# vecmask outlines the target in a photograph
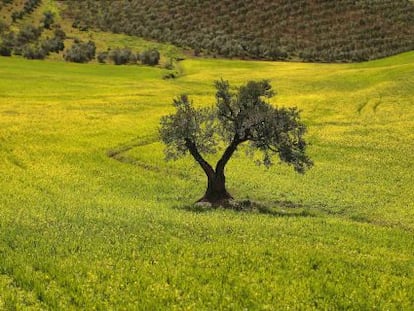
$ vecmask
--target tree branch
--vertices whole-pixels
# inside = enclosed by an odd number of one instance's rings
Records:
[[[229,146],[227,147],[219,161],[217,163],[215,172],[218,173],[222,173],[224,170],[225,166],[233,154],[237,149],[238,145],[245,141],[247,139],[242,140],[236,135],[233,139]]]
[[[229,116],[225,114],[221,114],[219,115],[225,118],[230,121],[234,122],[236,120],[234,118]]]
[[[195,143],[189,139],[187,137],[185,140],[185,144],[193,158],[197,161],[204,171],[209,178],[213,177],[214,173],[214,169],[212,167],[202,156],[199,152]]]

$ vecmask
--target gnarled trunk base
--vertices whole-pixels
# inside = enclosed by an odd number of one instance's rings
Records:
[[[233,199],[233,197],[226,191],[223,193],[207,193],[201,198],[196,202],[206,202],[210,203],[214,205],[227,205],[228,201]]]
[[[224,174],[216,174],[213,176],[208,178],[208,186],[206,191],[203,197],[196,202],[206,202],[210,203],[214,205],[223,205],[233,198],[226,189],[225,184],[225,179]]]

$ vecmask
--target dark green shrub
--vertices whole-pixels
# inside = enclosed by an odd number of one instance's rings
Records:
[[[21,46],[26,44],[29,43],[37,41],[40,36],[42,32],[39,28],[32,26],[34,25],[27,25],[23,26],[23,27],[19,32],[16,37],[16,45],[20,45]]]
[[[7,31],[9,31],[9,25],[5,22],[1,20],[0,21],[0,35],[6,32]]]
[[[177,73],[175,72],[171,72],[164,74],[162,78],[165,80],[174,79],[177,77]]]
[[[106,52],[100,52],[96,55],[98,56],[96,57],[99,63],[106,63],[106,61],[108,57],[108,52],[104,51]]]
[[[50,11],[45,11],[44,13],[43,11],[43,16],[41,20],[41,22],[44,28],[46,29],[50,29],[52,24],[54,23],[54,13]]]
[[[54,25],[54,35],[56,38],[60,38],[62,40],[66,39],[66,33],[62,30],[60,25]]]
[[[168,70],[173,70],[175,68],[174,63],[173,57],[172,59],[171,57],[165,65],[164,68]]]
[[[159,64],[160,56],[160,54],[158,50],[154,49],[150,49],[150,50],[145,51],[140,54],[140,59],[141,63],[147,65],[154,66]]]
[[[5,56],[11,56],[12,51],[15,44],[15,36],[13,32],[9,32],[4,34],[3,34],[0,40],[1,44],[0,43],[1,50],[0,55]]]
[[[90,61],[91,60],[95,57],[96,47],[94,43],[95,42],[89,41],[85,43],[80,41],[75,41],[75,43],[68,49],[64,52],[64,59],[67,61],[79,63],[85,63]]]
[[[115,65],[130,64],[135,64],[137,61],[137,57],[135,53],[133,52],[128,48],[116,48],[118,49],[111,50],[108,55],[108,58],[112,61],[113,61]]]
[[[34,9],[40,5],[41,1],[42,0],[26,0],[24,4],[23,9],[20,11],[14,11],[11,16],[14,23],[16,20],[21,19],[27,14],[31,14],[34,10]]]
[[[72,28],[75,28],[80,30],[81,31],[87,31],[89,28],[85,23],[79,20],[75,20],[72,24]]]
[[[30,45],[26,45],[23,49],[23,54],[22,52],[23,57],[27,58],[28,59],[43,59],[47,56],[48,52],[42,47],[37,45],[32,46]]]
[[[11,56],[12,52],[12,48],[11,48],[7,46],[2,43],[0,45],[0,56]]]
[[[22,19],[24,15],[22,11],[14,11],[13,13],[12,11],[11,17],[13,22],[15,22],[19,19]]]
[[[64,50],[64,41],[61,39],[57,37],[53,37],[55,38],[47,39],[41,42],[41,46],[45,51],[57,53]]]

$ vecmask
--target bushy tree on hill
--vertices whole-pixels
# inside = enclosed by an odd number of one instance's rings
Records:
[[[54,13],[50,11],[45,11],[41,20],[41,22],[44,28],[46,29],[50,29],[52,24],[54,23]]]
[[[1,20],[0,21],[0,35],[4,33],[9,30],[9,25],[5,22]]]
[[[17,34],[16,37],[16,45],[18,46],[22,46],[26,44],[26,43],[30,43],[34,42],[38,40],[42,33],[42,30],[30,24],[25,24],[20,30]]]
[[[43,59],[48,55],[48,51],[41,46],[37,45],[26,45],[23,49],[22,53],[23,57],[27,58],[28,59]]]
[[[18,19],[22,19],[26,14],[30,14],[40,5],[41,1],[42,0],[27,0],[24,2],[23,9],[20,11],[14,11],[11,16],[13,22],[17,21]]]
[[[117,48],[108,52],[108,57],[115,65],[132,64],[136,64],[137,60],[137,56],[131,49],[127,48]]]
[[[108,51],[102,51],[104,52],[99,52],[96,57],[98,62],[103,64],[104,62],[105,64],[108,58],[108,53],[109,55]]]
[[[95,57],[96,49],[95,43],[92,41],[84,42],[76,40],[75,42],[69,49],[65,50],[64,55],[64,59],[67,61],[79,63],[85,63],[90,61]]]
[[[53,38],[43,40],[41,43],[41,46],[47,53],[52,52],[59,53],[59,52],[64,50],[65,47],[64,42],[61,38],[57,37],[53,37]]]
[[[55,24],[54,27],[54,37],[58,38],[62,40],[65,40],[66,38],[66,33],[64,32],[59,24]]]
[[[216,104],[214,108],[195,108],[186,94],[174,99],[173,104],[176,109],[176,113],[165,116],[161,119],[160,134],[162,140],[166,146],[165,150],[167,159],[176,159],[189,153],[202,168],[207,177],[207,189],[203,197],[199,200],[216,204],[222,204],[233,198],[226,189],[225,166],[241,144],[246,143],[251,151],[258,150],[264,155],[261,161],[267,168],[273,164],[272,156],[277,155],[281,161],[290,164],[298,173],[303,173],[314,164],[306,154],[306,143],[303,137],[306,131],[306,126],[301,122],[299,112],[296,108],[278,108],[269,104],[266,99],[272,97],[274,93],[268,81],[251,81],[240,87],[236,92],[231,92],[229,82],[216,80]],[[214,168],[201,154],[216,153],[221,144],[220,140],[225,142],[227,146]]]
[[[158,50],[154,49],[149,49],[151,50],[148,50],[141,52],[140,57],[139,57],[142,64],[153,66],[158,65],[160,58],[160,54]]]
[[[12,52],[12,48],[8,46],[3,43],[0,43],[0,56],[11,56]]]
[[[10,32],[3,34],[0,41],[1,41],[0,46],[0,55],[3,56],[11,56],[12,53],[15,40],[15,36],[14,32]]]

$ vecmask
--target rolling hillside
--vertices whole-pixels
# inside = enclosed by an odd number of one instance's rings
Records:
[[[52,61],[30,61],[16,57],[0,58],[0,261],[0,310],[155,310],[159,309],[218,310],[271,310],[275,308],[309,310],[412,310],[414,306],[414,241],[413,178],[414,90],[413,86],[414,56],[413,52],[364,64],[315,64],[195,59],[182,61],[183,75],[176,80],[162,80],[165,69],[140,66],[86,65]],[[164,161],[163,147],[157,134],[160,117],[172,111],[171,99],[183,92],[188,93],[197,105],[210,105],[214,100],[213,81],[221,76],[237,86],[250,79],[268,78],[278,93],[272,104],[299,107],[309,128],[310,154],[316,166],[302,177],[285,165],[277,165],[269,170],[257,166],[240,150],[228,166],[228,189],[237,199],[259,201],[270,209],[266,212],[237,212],[220,209],[199,210],[191,205],[204,191],[206,177],[190,157],[173,163]]]
[[[284,0],[264,0],[246,1],[242,0],[222,1],[196,0],[192,1],[182,0],[173,1],[155,0],[121,0],[112,2],[89,0],[66,0],[60,2],[67,7],[66,16],[72,20],[75,27],[86,29],[91,27],[118,33],[126,33],[194,49],[196,54],[201,52],[226,57],[257,58],[274,60],[281,59],[301,59],[307,61],[327,62],[360,61],[379,58],[414,49],[414,3],[407,0],[394,0],[356,1],[352,0],[338,1],[323,0],[319,1],[303,0],[292,1]]]

